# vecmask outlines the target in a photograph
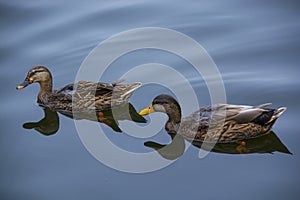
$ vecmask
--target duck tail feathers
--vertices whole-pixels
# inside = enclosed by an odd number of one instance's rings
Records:
[[[274,116],[277,118],[281,116],[279,115],[282,115],[287,109],[287,107],[280,107],[282,108],[278,108],[274,114]]]
[[[273,103],[266,103],[256,106],[258,108],[264,108],[271,105]]]
[[[279,108],[275,110],[273,116],[271,118],[268,123],[274,123],[287,109],[287,107],[282,107],[280,108]]]
[[[121,96],[124,98],[129,98],[134,91],[139,88],[142,84],[140,82],[136,82],[136,83],[131,84],[129,88],[128,88],[126,92],[124,92]]]

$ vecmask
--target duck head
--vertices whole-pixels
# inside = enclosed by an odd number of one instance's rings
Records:
[[[146,108],[140,111],[139,115],[147,115],[153,112],[162,112],[167,114],[169,118],[169,119],[165,125],[165,128],[168,133],[172,135],[175,134],[178,130],[179,125],[181,121],[181,110],[180,106],[176,100],[171,96],[169,95],[163,94],[154,98],[154,99],[150,105]]]
[[[31,68],[28,73],[24,81],[19,85],[17,87],[18,91],[20,89],[22,89],[33,83],[37,82],[41,85],[43,85],[45,83],[49,84],[47,85],[52,85],[52,77],[50,72],[46,67],[42,66],[37,66],[32,68]]]
[[[167,114],[169,118],[170,119],[166,122],[165,127],[166,131],[173,137],[178,131],[181,121],[181,109],[179,104],[178,103],[172,96],[164,94],[161,94],[153,99],[152,103],[146,108],[140,111],[139,115],[147,115],[154,112],[162,112]]]
[[[172,116],[175,114],[174,111],[176,112],[176,115],[180,115],[181,118],[181,111],[180,107],[178,103],[172,96],[164,94],[163,94],[154,98],[154,99],[150,105],[146,108],[140,111],[139,115],[147,115],[154,112],[162,112]]]

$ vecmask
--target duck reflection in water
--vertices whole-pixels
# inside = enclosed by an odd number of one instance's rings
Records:
[[[31,122],[25,123],[23,124],[23,128],[28,129],[34,129],[40,133],[46,136],[52,135],[56,133],[59,129],[59,119],[58,115],[56,111],[53,111],[48,108],[45,108],[43,109],[44,113],[44,118],[37,122]]]
[[[120,106],[115,107],[107,110],[94,112],[82,112],[74,114],[69,111],[55,111],[48,108],[47,107],[43,108],[44,112],[44,118],[37,122],[32,122],[24,123],[23,126],[26,129],[34,129],[40,133],[47,136],[55,134],[59,129],[59,117],[57,112],[68,117],[76,120],[80,120],[84,119],[88,120],[95,121],[105,124],[110,127],[117,132],[122,132],[118,125],[118,120],[126,120],[133,121],[139,123],[147,123],[146,119],[139,115],[136,110],[131,103],[127,103]]]
[[[241,141],[237,141],[230,143],[216,143],[213,149],[205,149],[205,145],[200,141],[192,141],[191,144],[196,147],[205,150],[217,153],[230,154],[248,154],[261,153],[259,154],[268,153],[279,152],[287,154],[292,154],[276,135],[272,130],[266,134],[256,138],[253,138]],[[172,140],[170,144],[162,144],[152,141],[148,141],[144,143],[145,146],[151,148],[155,150],[165,159],[172,160],[176,159],[184,154],[185,146],[185,140],[180,134],[175,136],[171,136]]]

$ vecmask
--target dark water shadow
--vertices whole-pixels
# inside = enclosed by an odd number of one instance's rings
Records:
[[[253,138],[241,141],[237,141],[232,143],[217,143],[210,152],[229,154],[252,154],[257,153],[261,154],[268,153],[272,154],[274,152],[279,152],[287,154],[292,154],[288,149],[281,141],[273,131],[271,131],[266,134],[256,138]],[[185,139],[179,135],[171,136],[172,140],[170,144],[161,144],[156,142],[150,141],[145,142],[144,145],[155,150],[165,159],[172,160],[176,159],[184,154],[185,144]],[[194,141],[190,144],[198,148],[203,148],[202,146],[203,142]]]
[[[53,111],[48,108],[45,108],[43,109],[44,113],[44,118],[37,122],[28,122],[23,124],[23,128],[28,129],[33,129],[46,136],[49,136],[55,134],[59,129],[59,117],[56,111]]]
[[[88,120],[95,121],[105,124],[111,128],[116,132],[123,132],[119,127],[118,120],[126,120],[133,121],[139,123],[145,123],[148,121],[144,117],[140,116],[135,109],[132,104],[128,103],[121,106],[116,107],[112,110],[108,110],[95,112],[83,112],[74,114],[69,111],[55,111],[45,107],[43,108],[44,114],[44,118],[37,122],[28,122],[23,124],[23,128],[28,129],[33,129],[46,136],[54,135],[59,129],[60,124],[59,121],[59,117],[58,113],[59,113],[71,119],[80,120],[84,119]]]

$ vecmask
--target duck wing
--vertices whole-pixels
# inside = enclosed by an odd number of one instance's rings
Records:
[[[225,121],[233,121],[240,124],[254,122],[262,125],[270,121],[276,110],[277,109],[264,108],[269,105],[270,105],[270,103],[266,103],[258,106],[239,105],[225,104],[217,104],[200,108],[200,109],[192,114],[189,118],[194,118],[198,115],[202,120],[205,119],[208,123],[211,119],[213,113],[215,118],[217,119],[221,119],[225,116]]]
[[[114,88],[115,87],[111,84],[99,82],[85,81],[80,81],[77,83],[71,83],[55,91],[54,94],[57,96],[61,96],[65,95],[71,102],[72,100],[72,95],[75,95],[81,97],[79,98],[84,98],[88,95],[94,94],[94,98],[96,96],[100,96],[105,95],[112,92]]]
[[[112,92],[114,90],[114,86],[112,84],[99,82],[85,81],[80,81],[75,85],[77,86],[75,94],[83,98],[87,95],[93,94],[94,98],[96,96],[102,96]]]
[[[57,100],[67,101],[71,102],[73,108],[78,111],[83,110],[105,110],[110,109],[115,106],[118,106],[122,104],[127,102],[132,94],[137,88],[141,86],[141,83],[125,84],[118,84],[123,81],[118,81],[111,84],[109,83],[98,82],[86,81],[80,81],[78,82],[69,84],[62,88],[55,91],[54,94]]]
[[[226,109],[226,121],[232,120],[240,124],[247,123],[251,123],[249,122],[255,123],[261,125],[263,125],[270,121],[276,110],[275,109],[265,108],[266,106],[270,105],[269,103],[267,104],[263,104],[258,106],[254,106],[234,105],[228,105]]]

